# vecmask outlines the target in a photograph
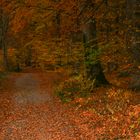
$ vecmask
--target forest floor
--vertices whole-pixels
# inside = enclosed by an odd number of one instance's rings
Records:
[[[74,101],[79,103],[75,106],[70,104],[64,104],[55,96],[53,91],[55,84],[59,82],[63,77],[61,73],[54,72],[40,73],[31,73],[27,72],[23,73],[14,73],[9,75],[3,82],[1,86],[0,93],[0,140],[112,140],[128,140],[126,139],[135,140],[140,140],[140,104],[135,104],[127,105],[127,107],[123,106],[125,108],[122,110],[114,111],[108,103],[106,114],[104,109],[101,114],[100,108],[104,107],[103,99],[96,100],[94,105],[92,105],[96,107],[94,109],[90,107],[83,109],[85,104],[84,103],[91,100],[91,97],[84,99],[80,98]],[[118,108],[113,104],[116,109]]]

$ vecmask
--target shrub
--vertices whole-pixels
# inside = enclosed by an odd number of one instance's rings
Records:
[[[73,100],[77,97],[85,97],[89,95],[90,91],[91,90],[92,90],[94,85],[94,81],[92,82],[88,80],[84,79],[84,77],[82,76],[74,76],[76,77],[72,77],[67,80],[63,82],[57,87],[56,92],[57,96],[59,96],[62,101],[65,102],[69,102]]]

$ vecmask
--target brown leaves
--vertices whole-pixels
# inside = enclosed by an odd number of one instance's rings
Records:
[[[125,110],[123,106],[119,106],[121,104],[114,101],[116,100],[124,104],[124,102],[122,98],[127,99],[132,98],[127,91],[114,88],[108,89],[103,89],[95,90],[94,95],[87,98],[77,98],[73,101],[81,107],[77,108],[69,108],[65,104],[65,106],[58,102],[58,99],[53,98],[52,93],[54,84],[54,80],[59,80],[63,77],[59,73],[55,73],[51,72],[47,74],[39,73],[41,74],[33,74],[40,83],[40,88],[41,94],[46,94],[45,99],[49,95],[51,98],[51,100],[47,100],[47,102],[42,104],[28,104],[25,106],[16,105],[12,99],[15,97],[12,95],[17,93],[12,89],[11,89],[0,94],[0,109],[1,107],[0,116],[0,123],[1,125],[0,138],[9,138],[9,136],[16,139],[23,139],[27,138],[34,139],[47,139],[49,135],[49,137],[53,139],[57,138],[68,139],[71,134],[71,138],[86,138],[90,140],[97,139],[140,139],[140,105],[137,104],[133,105],[126,103]],[[26,74],[13,74],[7,82],[7,88],[9,84],[14,85],[9,82],[11,81],[15,81],[18,77]],[[117,110],[116,105],[123,108]],[[102,112],[108,109],[108,112],[104,113]],[[104,93],[108,92],[108,94]]]
[[[129,139],[127,138],[134,139],[138,139],[140,136],[140,132],[139,134],[140,128],[140,106],[138,105],[129,105],[133,102],[135,102],[135,101],[131,99],[134,98],[131,92],[126,90],[114,88],[110,88],[112,89],[99,89],[95,91],[94,90],[94,95],[93,95],[88,98],[76,98],[73,102],[72,100],[71,104],[75,104],[76,106],[75,110],[77,115],[77,118],[73,118],[73,119],[85,132],[88,131],[88,135],[91,139],[93,133],[97,137],[95,138],[106,139]],[[94,132],[91,134],[89,132]]]

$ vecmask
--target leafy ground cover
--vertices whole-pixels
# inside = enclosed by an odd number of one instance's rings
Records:
[[[140,95],[138,91],[136,94],[136,92],[128,90],[110,86],[99,88],[93,88],[92,90],[92,85],[91,83],[90,87],[88,83],[80,84],[84,82],[83,81],[83,80],[71,79],[70,77],[70,79],[62,83],[58,89],[58,95],[62,101],[63,102],[68,104],[78,111],[79,110],[82,119],[86,121],[84,125],[90,129],[90,132],[92,132],[96,135],[98,139],[102,139],[109,140],[111,139],[116,140],[124,140],[128,139],[132,140],[133,139],[135,140],[140,139]],[[91,90],[90,94],[86,94],[89,89],[91,89]]]
[[[92,85],[88,86],[90,87],[83,86],[81,91],[81,86],[77,79],[71,80],[73,84],[71,84],[67,78],[63,74],[54,72],[42,73],[27,71],[24,73],[14,73],[7,76],[6,80],[4,80],[3,84],[6,85],[0,92],[0,140],[8,139],[23,140],[64,140],[131,140],[136,140],[140,139],[140,106],[139,102],[140,97],[138,93],[135,93],[131,91],[115,88],[117,87],[108,87],[96,88],[92,89]],[[61,98],[54,96],[54,89],[59,82],[65,79],[68,83],[67,85],[68,91],[65,87],[64,93],[73,92],[67,96],[61,95]],[[86,96],[83,93],[84,90],[86,94],[88,88],[91,89],[91,93]],[[60,102],[62,98],[70,98],[70,100],[64,100],[64,102]],[[61,87],[61,88],[66,84],[62,83]],[[73,86],[78,88],[73,90]],[[76,84],[73,83],[76,81]]]

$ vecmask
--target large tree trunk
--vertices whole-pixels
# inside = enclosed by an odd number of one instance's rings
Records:
[[[90,21],[85,25],[84,32],[84,41],[85,57],[85,61],[86,73],[86,77],[91,80],[95,80],[95,86],[98,86],[102,84],[108,84],[108,83],[104,75],[103,71],[99,58],[99,51],[97,42],[96,27],[96,21],[95,19],[91,21]]]
[[[132,54],[133,60],[135,61],[136,65],[140,65],[140,7],[139,9],[140,1],[138,0],[127,0],[127,8],[126,13],[128,24],[128,29],[126,35],[127,33],[126,42],[127,46],[131,52]]]

